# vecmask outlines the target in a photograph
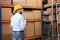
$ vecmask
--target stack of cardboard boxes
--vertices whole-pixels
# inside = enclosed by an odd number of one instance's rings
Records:
[[[41,28],[42,30],[41,23],[42,22],[28,22],[25,30],[25,37],[31,37],[37,35],[41,35],[41,30],[42,32]],[[22,6],[42,6],[42,0],[13,0],[13,5],[17,5],[18,4]],[[2,23],[2,39],[5,40],[11,40],[12,38],[12,28],[10,27],[10,23]],[[41,10],[28,10],[24,11],[22,15],[23,15],[25,19],[40,19],[41,17]],[[2,20],[10,20],[10,19],[13,14],[11,12],[11,8],[2,8]],[[9,4],[10,5],[11,4],[11,0],[8,0],[8,2],[3,0],[2,0],[2,4]]]

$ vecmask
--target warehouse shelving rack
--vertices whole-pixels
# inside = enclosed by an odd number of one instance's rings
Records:
[[[22,6],[24,10],[41,10],[42,7],[40,6]],[[3,8],[11,8],[12,11],[11,11],[13,14],[13,5],[14,7],[13,2],[11,2],[11,5],[5,4],[0,4],[2,7]],[[41,18],[37,19],[31,19],[26,22],[30,22],[41,21]],[[2,20],[3,24],[5,22],[10,22],[10,20]]]
[[[24,10],[41,10],[40,7],[32,6],[23,6]],[[40,35],[36,35],[38,36],[34,36],[26,38],[24,39],[27,40],[38,38],[41,38],[43,36]],[[28,19],[27,22],[41,22],[41,18],[37,19]],[[10,5],[2,4],[0,5],[4,8],[11,8],[12,9],[14,5]],[[2,20],[2,23],[10,23],[10,20]]]
[[[41,10],[42,7],[40,6],[22,6],[24,10]],[[11,0],[11,5],[5,4],[0,4],[2,7],[3,8],[11,8],[12,11],[11,11],[13,14],[13,8],[14,4],[13,6],[13,0]],[[27,22],[41,22],[41,18],[37,19],[28,19]],[[40,35],[36,35],[38,36],[34,36],[27,38],[24,39],[26,40],[38,38],[41,38],[43,36]],[[10,20],[3,20],[0,22],[5,23],[10,23]]]
[[[54,32],[54,22],[56,22],[56,30],[57,28],[56,32],[57,31],[56,33],[58,37],[58,40],[59,40],[59,34],[60,36],[59,32],[58,19],[58,12],[60,12],[60,11],[57,11],[57,9],[60,5],[60,3],[57,3],[53,4],[53,1],[53,0],[51,0],[52,4],[53,5],[48,6],[49,7],[44,7],[45,4],[43,4],[42,9],[42,34],[43,36],[42,40],[54,40],[54,35],[55,37]],[[49,8],[53,9],[52,10],[51,14],[44,14],[44,10],[48,9]],[[52,20],[50,21],[44,21],[44,17],[47,16],[47,17],[51,15],[52,16]],[[48,26],[48,30],[45,31],[44,28],[45,30]],[[51,36],[51,39],[49,39],[49,36]],[[55,18],[53,18],[54,16],[55,14]],[[47,24],[45,24],[46,22]],[[50,33],[51,31],[51,35]],[[58,0],[55,0],[56,1]],[[54,11],[53,12],[53,10],[54,10]],[[55,20],[54,21],[54,19],[55,19]],[[50,24],[48,24],[48,23],[49,23]]]
[[[58,3],[56,3],[56,13],[57,25],[57,39],[60,40],[60,30],[59,32],[60,28],[59,24],[60,24],[58,21],[59,20],[58,17],[59,15],[60,17],[59,13],[60,15],[59,11],[60,13],[60,10],[57,9],[60,8],[60,4]],[[58,6],[58,4],[59,4],[59,5]]]

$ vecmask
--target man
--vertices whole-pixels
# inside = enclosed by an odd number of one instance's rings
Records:
[[[12,34],[12,38],[13,36],[12,40],[24,40],[24,30],[26,26],[26,21],[21,14],[22,14],[23,10],[23,8],[19,5],[15,5],[14,8],[14,14],[11,18],[11,26],[13,31]]]

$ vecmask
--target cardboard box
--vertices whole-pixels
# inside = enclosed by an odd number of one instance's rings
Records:
[[[52,8],[48,8],[47,11],[48,12],[52,12]]]
[[[3,23],[2,26],[2,34],[5,34],[12,33],[12,29],[10,25],[10,23]]]
[[[27,23],[26,29],[25,32],[25,37],[30,37],[34,36],[34,23]]]
[[[60,3],[60,0],[57,0],[57,3]]]
[[[2,25],[2,40],[12,40],[12,28],[10,27],[10,23],[5,23],[3,24]]]
[[[26,0],[20,0],[16,1],[18,0],[13,0],[13,5],[17,5],[26,6]]]
[[[41,11],[39,10],[33,10],[33,15],[34,19],[42,18],[41,17]]]
[[[48,4],[50,4],[51,6],[52,2],[53,1],[53,4],[55,4],[55,0],[49,0],[48,0]]]
[[[24,11],[22,15],[23,15],[25,19],[33,19],[33,12],[31,11]]]
[[[13,14],[11,12],[11,8],[2,8],[2,20],[10,20],[10,19]]]
[[[42,0],[37,0],[37,6],[42,6]]]
[[[37,4],[36,0],[27,0],[27,6],[37,6]]]
[[[6,4],[11,5],[11,0],[0,0],[1,4]]]
[[[47,11],[44,11],[44,14],[48,14]]]
[[[41,35],[42,31],[42,27],[41,22],[35,22],[35,35]]]

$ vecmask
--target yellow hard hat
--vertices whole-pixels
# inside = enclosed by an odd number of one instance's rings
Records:
[[[18,5],[15,5],[14,7],[14,11],[12,12],[14,12],[19,9],[22,9],[22,6]]]

